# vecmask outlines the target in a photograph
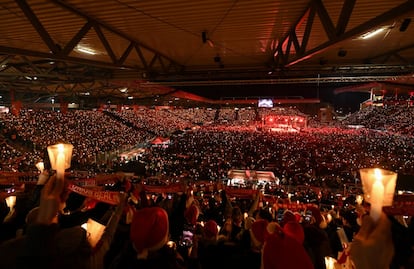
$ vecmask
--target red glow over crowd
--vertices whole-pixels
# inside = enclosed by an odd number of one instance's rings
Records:
[[[353,262],[357,269],[374,268],[414,268],[414,224],[410,214],[394,216],[384,214],[377,225],[365,216],[369,211],[369,204],[356,202],[357,195],[362,195],[360,168],[376,167],[396,172],[399,176],[414,177],[414,108],[405,106],[368,107],[343,119],[323,124],[292,106],[272,109],[244,108],[190,108],[158,109],[148,108],[95,111],[76,110],[58,111],[23,109],[17,114],[6,113],[0,114],[1,142],[0,149],[2,198],[16,194],[16,204],[10,208],[4,201],[1,206],[0,259],[9,268],[26,268],[31,265],[46,268],[202,268],[326,268],[325,257],[333,257],[345,269]],[[71,167],[62,186],[56,183],[48,161],[46,146],[62,142],[74,145]],[[228,172],[234,169],[253,171],[271,171],[278,182],[247,182],[237,186],[228,186]],[[366,261],[358,254],[367,252],[364,239],[379,228],[385,238],[374,238],[385,255]],[[97,244],[92,247],[81,225],[90,218],[106,226]],[[10,178],[10,173],[29,178],[18,184]],[[45,162],[46,170],[40,174],[34,164],[41,160]],[[345,232],[348,243],[343,242],[337,232],[338,228]],[[409,186],[401,187],[397,184],[397,191],[412,191]],[[251,190],[243,195],[233,189]]]

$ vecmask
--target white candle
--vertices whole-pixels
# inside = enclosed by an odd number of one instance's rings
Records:
[[[335,269],[335,265],[337,262],[334,258],[327,256],[325,258],[326,269]]]
[[[7,196],[9,197],[5,198],[6,203],[9,208],[12,209],[14,206],[16,202],[16,196]]]
[[[99,241],[106,227],[106,226],[103,225],[91,219],[88,219],[88,221],[80,226],[87,231],[87,238],[92,247],[95,247],[96,245]]]
[[[57,179],[61,179],[62,181],[64,178],[65,166],[65,162],[64,145],[62,144],[58,144],[58,152],[56,160],[56,173]]]
[[[363,200],[362,196],[360,195],[359,194],[356,198],[356,201],[358,205],[361,205]]]
[[[375,181],[373,185],[372,184],[371,196],[371,200],[370,202],[371,206],[370,211],[370,215],[376,223],[377,220],[378,221],[381,215],[382,211],[384,196],[384,186],[382,180],[382,175],[380,170],[379,169],[375,169]]]
[[[42,173],[44,170],[44,162],[38,162],[36,165],[37,169]]]

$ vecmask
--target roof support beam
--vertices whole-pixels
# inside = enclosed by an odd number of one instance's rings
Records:
[[[58,47],[57,46],[47,31],[43,26],[37,17],[31,9],[25,0],[16,0],[16,2],[25,15],[38,33],[39,35],[48,47],[53,53],[58,53],[59,51]]]
[[[388,57],[394,55],[394,56],[400,52],[403,51],[411,49],[414,49],[414,43],[397,49],[396,50],[392,50],[385,53],[380,54],[373,57],[369,58],[364,61],[369,62],[371,62],[376,59],[378,59],[384,57]]]
[[[305,52],[307,45],[307,44],[309,40],[310,34],[315,16],[316,12],[315,13],[315,9],[310,9],[308,13],[309,13],[307,22],[303,38],[302,39],[302,43],[300,48],[299,53],[302,54]]]
[[[134,42],[130,42],[129,46],[127,48],[122,55],[118,61],[117,64],[123,64],[128,56],[129,56],[130,52],[131,52],[135,45]]]
[[[184,66],[176,62],[172,59],[165,55],[164,55],[150,47],[143,44],[137,40],[134,39],[128,35],[103,22],[99,20],[88,15],[72,6],[65,1],[61,0],[52,0],[52,2],[79,16],[89,21],[92,21],[101,28],[105,29],[115,34],[124,39],[134,43],[136,48],[141,47],[154,54],[154,58],[163,58],[164,62],[169,62],[180,67],[178,68],[183,70]],[[146,67],[146,71],[150,71],[146,62],[141,63]],[[121,61],[117,60],[113,62],[116,63]],[[145,58],[140,56],[141,60]],[[111,58],[113,61],[112,55]]]
[[[109,43],[103,33],[99,25],[95,24],[94,27],[95,30],[98,36],[105,48],[113,63],[117,63],[118,61]]]
[[[0,46],[0,54],[5,54],[18,55],[35,57],[42,58],[50,59],[52,61],[63,61],[86,65],[99,67],[107,69],[121,69],[119,68],[134,70],[142,71],[142,69],[132,66],[121,65],[98,61],[93,60],[74,57],[58,54],[46,53],[42,52],[23,49],[8,47],[4,46]]]
[[[0,62],[0,70],[4,70],[4,69],[8,67],[6,66],[10,59],[11,59],[15,56],[13,55],[6,55]]]
[[[82,39],[91,28],[92,26],[92,24],[89,20],[78,32],[66,45],[62,52],[63,55],[69,55],[71,51],[75,48]]]
[[[291,60],[286,66],[288,67],[310,58],[322,52],[336,44],[347,39],[360,35],[383,23],[387,22],[411,11],[414,10],[414,1],[408,0],[402,4],[370,20],[344,33],[339,35],[316,47],[310,50],[306,51],[302,55],[298,55],[296,58]]]
[[[345,0],[341,11],[340,16],[337,23],[336,30],[336,35],[338,36],[344,33],[348,24],[349,20],[356,2],[356,0]]]
[[[39,68],[28,59],[27,58],[26,56],[22,56],[22,58],[27,64],[28,65],[36,72],[40,74],[43,73]]]
[[[136,43],[135,45],[135,49],[139,56],[144,67],[144,69],[148,71],[149,69],[148,65],[139,46]]]
[[[158,56],[159,55],[155,54],[149,64],[149,67],[152,68],[152,67],[156,61],[158,57]]]
[[[329,39],[329,40],[333,40],[336,36],[336,30],[334,25],[326,9],[321,0],[314,0],[313,2],[322,24],[327,35]]]
[[[337,43],[364,33],[379,25],[396,18],[404,14],[414,10],[414,1],[409,0],[390,10],[383,13],[376,17],[371,19],[352,29],[346,31],[347,26],[355,5],[356,0],[345,0],[338,21],[337,26],[335,27],[326,9],[321,0],[312,0],[304,13],[291,28],[287,35],[277,42],[278,45],[272,53],[273,61],[276,65],[282,65],[286,67],[292,66],[300,62],[310,58],[328,49]],[[324,28],[325,32],[328,37],[328,41],[309,50],[306,49],[316,12],[317,12]],[[295,43],[296,31],[299,24],[307,17],[307,23],[301,45],[299,49]],[[291,41],[295,46],[296,57],[289,60],[290,48]]]

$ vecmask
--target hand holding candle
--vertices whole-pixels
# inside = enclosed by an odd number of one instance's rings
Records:
[[[64,173],[66,169],[70,168],[73,145],[69,144],[55,144],[57,145],[48,146],[48,150],[49,158],[51,163],[52,169],[56,170],[56,176],[58,180],[63,180],[64,176]]]
[[[92,247],[95,247],[101,238],[103,234],[106,227],[106,226],[103,225],[91,219],[88,219],[88,221],[80,226],[85,229],[87,232],[88,240]]]
[[[39,173],[43,173],[44,169],[44,162],[43,161],[40,161],[36,164],[36,168],[41,172]]]
[[[380,217],[382,212],[383,206],[390,206],[392,205],[396,182],[397,174],[394,172],[378,168],[368,168],[366,169],[361,169],[360,171],[362,182],[365,200],[371,204],[370,214],[376,223]]]
[[[58,152],[56,160],[56,166],[57,178],[59,179],[63,179],[64,177],[65,165],[65,161],[64,148],[63,144],[58,144]]]
[[[9,206],[10,210],[14,208],[16,201],[16,196],[9,196],[6,198],[5,199],[7,206],[8,208]]]
[[[375,169],[375,181],[373,185],[372,184],[371,195],[371,202],[370,215],[376,223],[381,215],[384,199],[384,186],[382,180],[382,176],[381,172],[377,169]]]

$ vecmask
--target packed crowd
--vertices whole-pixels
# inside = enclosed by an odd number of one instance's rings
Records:
[[[170,147],[148,147],[138,161],[145,163],[147,176],[159,176],[178,177],[185,174],[193,180],[219,180],[225,178],[229,169],[271,170],[286,185],[300,185],[306,183],[314,185],[340,188],[341,184],[354,183],[358,170],[362,167],[378,166],[407,175],[414,175],[413,164],[413,142],[410,135],[401,135],[394,132],[379,132],[368,129],[354,129],[322,127],[305,129],[300,132],[291,133],[258,131],[255,125],[238,125],[233,123],[242,121],[248,122],[259,114],[259,118],[265,117],[267,113],[297,115],[304,115],[295,108],[288,107],[270,110],[260,109],[224,109],[218,110],[202,108],[165,110],[157,109],[124,110],[119,112],[71,111],[65,114],[48,111],[23,110],[19,116],[8,114],[1,115],[2,130],[6,137],[14,137],[28,147],[26,151],[15,149],[4,143],[3,159],[15,160],[23,171],[45,157],[45,148],[49,145],[63,141],[74,145],[73,164],[74,168],[99,170],[96,156],[103,152],[116,151],[121,148],[133,148],[143,144],[155,135],[171,136]],[[346,126],[352,124],[359,124],[374,128],[366,123],[367,118],[371,124],[385,120],[394,126],[387,125],[390,131],[397,130],[405,121],[397,121],[402,118],[410,118],[397,107],[398,113],[377,112],[378,108],[368,108],[346,118],[342,124]],[[186,130],[185,135],[173,136],[177,130]],[[220,119],[232,118],[233,122],[222,124]],[[197,123],[203,128],[191,129]],[[114,163],[126,161],[119,157]],[[3,170],[9,169],[9,165],[3,165]],[[221,124],[214,124],[214,119]],[[389,111],[389,107],[382,110]],[[19,166],[12,169],[19,170]]]
[[[1,118],[3,134],[12,138],[12,140],[16,140],[25,147],[28,152],[33,151],[38,157],[29,161],[33,164],[42,159],[43,159],[47,146],[61,142],[73,144],[74,146],[73,158],[75,167],[83,166],[87,166],[96,162],[95,158],[98,153],[113,150],[124,147],[135,147],[137,144],[145,142],[149,137],[149,133],[144,131],[137,130],[127,126],[107,115],[96,111],[83,111],[79,110],[71,111],[65,114],[61,113],[41,110],[22,110],[19,116],[2,113]]]
[[[359,269],[382,268],[413,268],[414,221],[409,218],[386,217],[384,213],[376,225],[366,213],[369,207],[355,203],[355,198],[344,208],[333,207],[325,211],[316,205],[308,205],[305,209],[293,211],[280,208],[277,201],[266,201],[260,189],[249,199],[235,199],[227,195],[225,190],[212,193],[208,196],[201,196],[195,193],[184,183],[180,192],[170,194],[160,193],[149,195],[141,183],[133,184],[124,177],[112,187],[112,191],[120,191],[118,205],[109,205],[65,191],[65,183],[59,181],[53,174],[50,178],[47,171],[39,175],[38,183],[17,197],[16,205],[9,208],[2,204],[0,210],[2,222],[0,232],[0,261],[4,268],[149,268],[199,269],[207,268],[263,268],[326,269],[326,257],[334,257],[338,266],[348,269],[351,262]],[[103,232],[95,241],[90,219],[105,225]],[[374,243],[376,251],[383,253],[380,257],[372,249]],[[88,227],[82,228],[87,221]]]
[[[377,225],[364,213],[370,208],[357,206],[354,195],[345,198],[346,203],[323,207],[337,194],[326,190],[341,189],[344,184],[357,182],[359,168],[376,166],[403,174],[414,175],[414,144],[411,134],[406,135],[396,122],[384,132],[367,129],[351,129],[335,127],[312,128],[290,133],[264,131],[252,126],[237,126],[238,121],[246,122],[257,117],[257,110],[211,109],[183,109],[167,110],[142,109],[103,113],[96,111],[70,111],[66,114],[47,111],[22,110],[20,117],[9,114],[1,115],[3,135],[8,138],[3,141],[1,154],[3,159],[9,158],[27,164],[17,169],[24,169],[44,157],[46,146],[62,141],[74,144],[73,165],[87,169],[96,165],[94,156],[99,152],[113,150],[123,145],[131,146],[142,145],[155,135],[169,135],[172,142],[167,146],[150,146],[135,160],[146,167],[144,178],[149,177],[174,179],[179,183],[183,178],[190,182],[206,180],[217,182],[225,178],[230,169],[271,170],[280,180],[281,186],[273,191],[277,200],[266,200],[266,196],[259,190],[249,199],[238,199],[228,196],[225,190],[207,193],[192,192],[185,183],[179,193],[146,193],[142,183],[123,179],[107,187],[113,191],[121,191],[118,204],[114,206],[85,198],[73,192],[68,194],[63,183],[57,184],[55,176],[49,177],[47,170],[40,174],[38,184],[32,187],[28,186],[17,196],[16,206],[7,207],[4,202],[0,204],[0,218],[2,222],[0,230],[0,265],[6,268],[148,268],[267,268],[325,268],[325,256],[338,258],[341,263],[353,260],[357,269],[380,268],[413,268],[414,222],[410,218],[382,217]],[[107,225],[98,245],[91,245],[86,232],[80,226],[90,218]],[[286,186],[304,186],[308,189],[290,191],[296,195],[290,202],[315,204],[295,212],[279,207],[277,199],[288,199]],[[365,109],[359,121],[350,120],[357,115],[350,116],[344,124],[361,124],[372,127],[362,121],[371,113]],[[349,251],[347,243],[342,241],[337,232],[338,228],[342,228],[353,247]],[[9,140],[20,143],[31,155],[9,146]],[[403,113],[383,113],[388,116],[404,118]],[[321,193],[313,191],[309,186],[319,186]],[[179,135],[173,135],[176,130],[187,130]],[[372,251],[370,242],[375,242],[376,250]],[[287,113],[280,109],[273,113]],[[290,113],[301,113],[289,108]],[[128,161],[118,158],[117,162]]]
[[[404,174],[414,175],[414,147],[413,140],[402,136],[397,137],[388,134],[364,130],[343,130],[335,128],[311,129],[296,133],[265,132],[261,131],[221,127],[208,127],[190,131],[183,136],[175,137],[173,141],[169,147],[152,147],[139,160],[147,164],[148,176],[154,176],[161,175],[174,178],[186,174],[193,180],[219,180],[225,178],[229,169],[272,170],[284,185],[296,185],[307,184],[340,189],[345,183],[355,183],[357,172],[360,168],[377,166]]]
[[[405,135],[412,135],[414,132],[414,107],[405,105],[394,105],[390,106],[371,106],[364,109],[357,113],[349,115],[344,121],[343,124],[356,125],[362,125],[367,128],[400,134]]]

